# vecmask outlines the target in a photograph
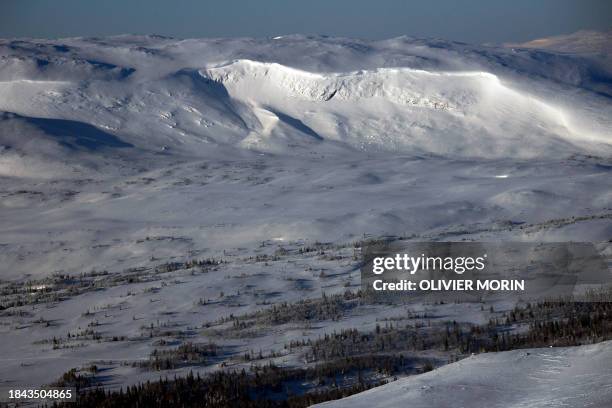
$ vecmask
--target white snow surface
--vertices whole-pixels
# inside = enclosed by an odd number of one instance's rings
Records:
[[[479,354],[424,374],[408,377],[343,399],[320,404],[315,407],[336,408],[384,407],[443,408],[449,407],[526,408],[565,407],[603,408],[612,406],[612,341],[599,344],[569,348],[552,348],[517,350],[505,352]]]

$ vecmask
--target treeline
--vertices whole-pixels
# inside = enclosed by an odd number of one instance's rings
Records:
[[[483,340],[477,330],[466,345],[467,351],[473,352],[486,351],[501,351],[522,348],[553,347],[576,346],[612,340],[612,302],[542,302],[535,306],[536,311],[528,310],[527,318],[534,316],[533,321],[527,320],[529,327],[528,331],[514,333],[501,327],[502,330],[487,330],[488,335]],[[525,316],[525,310],[518,310],[519,319],[515,309],[506,319],[505,326],[521,322],[520,315]],[[535,316],[542,316],[539,320]]]
[[[361,332],[356,329],[347,329],[327,334],[317,340],[295,341],[289,343],[289,349],[309,346],[306,356],[307,361],[321,361],[358,355],[381,353],[415,352],[427,350],[445,350],[458,349],[460,342],[470,330],[454,321],[445,327],[441,326],[422,326],[418,324],[414,326],[388,323],[383,327],[376,325],[376,329],[371,332]]]
[[[154,268],[156,273],[163,273],[172,272],[177,270],[190,269],[197,267],[211,267],[218,266],[226,262],[223,259],[208,258],[204,259],[194,259],[183,262],[170,262],[158,265]]]
[[[342,398],[384,384],[386,381],[380,379],[381,366],[389,375],[402,369],[409,361],[403,357],[383,356],[372,356],[343,359],[309,368],[283,368],[272,364],[251,367],[249,371],[219,371],[204,377],[191,373],[185,377],[170,380],[166,379],[132,386],[116,391],[106,391],[100,388],[80,390],[77,402],[54,405],[69,408],[92,407],[204,407],[216,408],[237,407],[303,408],[321,402]],[[68,380],[61,383],[66,386],[86,386],[94,382],[88,378],[82,379],[72,371],[63,376]],[[431,364],[427,362],[422,368],[423,372],[432,368]]]
[[[194,270],[198,268],[203,271],[215,270],[219,266],[227,262],[223,259],[208,258],[204,259],[194,259],[183,262],[171,262],[160,264],[154,267],[139,267],[129,268],[120,272],[110,273],[106,271],[93,271],[72,276],[67,274],[56,274],[42,279],[23,282],[0,282],[0,311],[36,304],[59,302],[92,291],[128,284],[148,282],[159,280],[157,275],[180,270]]]
[[[257,324],[266,326],[277,325],[294,322],[337,320],[346,314],[346,312],[360,305],[361,291],[354,292],[348,291],[343,294],[327,295],[323,294],[322,298],[312,299],[307,299],[292,303],[284,302],[275,304],[268,308],[251,313],[239,316],[230,315],[215,322],[221,324],[232,322],[232,326],[229,330],[237,330],[249,328]]]
[[[491,319],[487,325],[460,324],[455,321],[440,325],[404,325],[388,323],[383,327],[378,324],[373,332],[361,332],[355,329],[347,329],[332,333],[315,340],[292,341],[287,345],[289,349],[308,347],[306,355],[308,361],[322,361],[350,356],[379,353],[415,352],[426,350],[434,350],[452,352],[459,356],[471,353],[502,351],[520,348],[575,346],[594,343],[612,339],[612,302],[542,302],[533,305],[529,304],[521,308],[517,307],[500,319]]]

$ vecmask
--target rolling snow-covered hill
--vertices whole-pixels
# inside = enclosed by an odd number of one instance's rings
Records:
[[[434,407],[509,408],[528,407],[532,408],[555,407],[580,407],[603,408],[612,405],[612,341],[594,345],[566,348],[529,349],[497,353],[487,353],[474,356],[424,374],[410,377],[340,400],[324,403],[316,406],[329,408],[352,407],[406,407],[423,408]]]

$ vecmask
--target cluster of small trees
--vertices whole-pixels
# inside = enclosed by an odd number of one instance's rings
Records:
[[[574,346],[599,342],[612,339],[612,303],[604,302],[558,303],[543,302],[535,306],[536,312],[530,311],[532,315],[540,315],[544,312],[550,315],[560,315],[549,319],[536,319],[529,321],[529,330],[523,333],[515,333],[497,330],[490,333],[486,342],[478,341],[473,341],[467,345],[468,350],[473,352],[480,351],[499,351],[522,348],[553,346],[557,347],[564,346]]]
[[[94,385],[94,374],[97,373],[97,366],[93,365],[89,367],[89,372],[80,373],[77,369],[74,368],[63,374],[61,378],[52,385],[58,387],[67,387],[76,388],[77,391],[91,387]]]
[[[126,269],[122,272],[112,273],[105,271],[94,271],[73,276],[65,274],[56,274],[43,279],[24,282],[0,284],[0,311],[27,305],[56,302],[88,292],[102,288],[140,282],[146,282],[157,279],[151,273],[151,269],[144,267]],[[213,268],[226,262],[222,259],[207,258],[205,259],[195,259],[184,262],[171,262],[158,265],[154,268],[154,273],[165,273],[183,269],[204,268]]]
[[[269,308],[252,313],[240,316],[230,316],[217,321],[221,324],[232,321],[232,329],[244,329],[252,327],[256,324],[265,325],[278,325],[293,322],[336,320],[345,315],[347,311],[352,309],[360,304],[361,291],[355,292],[347,291],[343,294],[340,294],[328,296],[324,294],[322,298],[316,299],[309,299],[303,300],[293,303],[286,302],[275,304]]]
[[[522,348],[557,346],[572,346],[593,343],[612,339],[612,302],[543,302],[533,305],[529,304],[522,308],[516,308],[507,314],[504,319],[491,319],[487,325],[460,324],[455,321],[440,325],[429,325],[425,327],[392,325],[388,323],[384,328],[378,325],[373,332],[361,332],[355,329],[348,329],[327,334],[316,340],[294,341],[288,344],[290,349],[308,346],[307,360],[318,361],[368,354],[409,351],[436,350],[464,354],[492,351],[501,351]],[[528,330],[513,330],[520,326],[524,327]]]
[[[172,369],[184,366],[193,365],[205,365],[210,363],[210,360],[218,355],[218,347],[215,343],[197,344],[187,342],[175,348],[163,349],[154,349],[151,353],[148,361],[138,361],[135,365],[140,367],[144,367],[155,370],[163,370]]]
[[[81,391],[76,403],[65,403],[66,408],[95,407],[209,407],[213,408],[238,407],[273,407],[302,408],[321,402],[345,397],[383,384],[385,381],[379,379],[374,369],[382,365],[391,373],[398,364],[399,359],[390,357],[383,359],[373,357],[340,360],[335,362],[310,368],[287,369],[270,364],[263,366],[254,366],[248,371],[219,371],[205,377],[191,373],[185,377],[171,380],[164,379],[128,387],[119,391],[105,391],[100,388],[81,389],[91,384],[91,380],[83,379],[73,370],[65,374],[66,381],[61,381],[63,385],[79,386]],[[297,382],[310,384],[310,388],[298,394],[292,392],[292,385]]]
[[[220,265],[225,262],[221,259],[208,258],[199,260],[195,259],[184,262],[170,262],[158,265],[154,268],[156,273],[163,273],[172,272],[177,270],[190,269],[197,267],[211,267]]]
[[[369,355],[379,353],[396,353],[406,351],[418,351],[434,349],[448,351],[458,341],[463,337],[463,331],[458,323],[454,322],[451,329],[439,327],[416,327],[408,325],[404,326],[388,324],[384,327],[377,325],[375,330],[371,332],[361,332],[356,329],[347,329],[327,334],[317,340],[305,342],[310,348],[306,355],[308,360],[319,361],[358,355]],[[300,344],[290,344],[290,347],[300,346]]]

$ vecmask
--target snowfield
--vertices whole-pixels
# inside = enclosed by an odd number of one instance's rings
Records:
[[[532,349],[480,354],[421,375],[413,376],[340,400],[323,403],[316,407],[402,407],[406,406],[418,408],[433,407],[498,407],[511,408],[528,407],[532,408],[551,407],[582,407],[603,408],[612,405],[612,341],[599,344],[570,348]]]
[[[403,37],[379,41],[293,35],[269,39],[188,39],[129,35],[105,38],[33,39],[0,39],[0,370],[0,386],[49,384],[71,369],[95,364],[105,372],[97,381],[109,389],[160,378],[160,372],[146,365],[155,349],[176,348],[186,342],[218,345],[218,355],[200,364],[180,365],[162,372],[168,377],[229,367],[239,369],[253,364],[242,357],[249,352],[288,368],[310,364],[304,350],[287,346],[345,329],[374,330],[380,321],[410,318],[416,327],[456,320],[463,324],[486,324],[491,317],[500,317],[514,305],[501,305],[495,311],[476,305],[351,306],[319,321],[254,322],[232,328],[232,319],[264,311],[275,305],[358,290],[360,251],[364,240],[383,237],[422,241],[437,240],[595,241],[602,252],[612,257],[612,74],[607,54],[533,49],[527,46],[497,47]],[[407,385],[435,378],[464,395],[456,373],[479,367],[484,371],[465,377],[466,391],[494,383],[486,371],[508,363],[508,375],[526,383],[526,397],[537,397],[546,378],[537,367],[548,367],[565,388],[550,397],[571,398],[569,372],[599,383],[593,404],[611,396],[603,363],[611,344],[576,349],[481,355],[408,380]],[[534,406],[545,404],[485,388],[482,396]],[[414,401],[429,401],[429,390],[409,385]],[[576,365],[566,369],[545,359],[545,353]],[[600,378],[586,377],[588,360],[598,365]],[[433,352],[427,357],[443,365],[448,356]],[[406,398],[404,389],[386,398]]]

